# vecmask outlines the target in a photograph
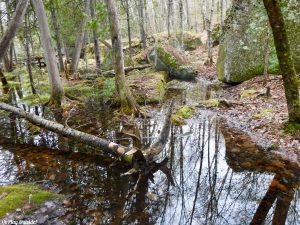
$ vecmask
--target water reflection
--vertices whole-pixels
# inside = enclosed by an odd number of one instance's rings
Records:
[[[228,224],[248,224],[252,221],[266,217],[266,224],[270,224],[273,217],[280,221],[291,204],[286,224],[300,224],[299,217],[298,191],[294,194],[297,184],[286,182],[288,173],[294,177],[298,177],[298,171],[277,173],[282,170],[280,160],[271,157],[265,151],[263,155],[246,140],[234,133],[227,133],[221,134],[215,117],[201,112],[199,118],[188,121],[187,125],[179,127],[172,127],[170,140],[161,157],[169,157],[169,162],[175,182],[175,186],[170,185],[165,175],[160,172],[156,173],[154,179],[155,183],[146,180],[139,188],[136,194],[128,197],[136,182],[137,177],[121,176],[128,169],[117,161],[101,156],[91,156],[77,152],[73,153],[39,147],[29,147],[21,142],[17,145],[11,146],[2,144],[0,158],[0,183],[29,182],[37,182],[66,194],[70,200],[72,209],[69,213],[74,219],[75,224],[85,224],[91,222],[95,224]],[[162,125],[158,119],[138,120],[144,147],[149,146]],[[48,147],[52,143],[55,148],[82,150],[86,151],[86,146],[58,139],[56,135],[51,138],[51,132],[43,132],[39,139],[46,141]],[[13,124],[7,123],[10,133],[13,127],[18,127],[18,134],[22,131],[23,135],[27,136],[25,127],[20,119],[16,118]],[[124,138],[112,129],[105,134],[116,142]],[[277,203],[275,207],[269,206],[276,191]],[[245,147],[251,151],[237,151],[236,145]],[[277,172],[275,179],[271,173],[259,173],[254,171],[265,172]],[[0,135],[8,139],[12,133]],[[286,191],[282,192],[278,187],[286,187]],[[227,139],[233,135],[233,140]],[[290,202],[295,194],[295,200]],[[225,151],[225,139],[227,146]],[[260,224],[254,221],[253,224]],[[258,160],[256,164],[252,163]]]

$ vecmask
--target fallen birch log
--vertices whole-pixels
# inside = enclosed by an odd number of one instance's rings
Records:
[[[101,151],[119,157],[123,160],[129,163],[132,163],[133,157],[137,152],[141,153],[141,149],[129,148],[121,145],[93,135],[68,127],[56,122],[47,120],[43,118],[27,112],[23,110],[5,103],[0,102],[0,109],[13,113],[19,116],[24,118],[33,124],[39,127],[49,130],[66,137],[75,139],[80,142],[85,143],[89,145],[97,148]],[[152,144],[150,148],[146,150],[144,154],[138,154],[140,158],[142,155],[143,161],[153,161],[153,156],[157,155],[162,151],[165,146],[167,142],[170,131],[171,122],[170,118],[172,113],[172,109],[174,104],[174,99],[173,99],[168,109],[163,127],[156,141]]]

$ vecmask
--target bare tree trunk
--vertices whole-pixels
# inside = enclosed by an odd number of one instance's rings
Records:
[[[270,0],[264,0],[264,4],[267,11],[270,25],[272,29],[277,56],[282,74],[288,110],[290,122],[295,122],[300,123],[300,107],[299,88],[296,73],[293,62],[292,55],[285,26],[284,20],[279,3],[278,1]]]
[[[185,0],[186,14],[187,23],[188,31],[191,27],[190,18],[189,5],[188,0]]]
[[[81,22],[79,27],[78,34],[76,40],[75,49],[70,66],[70,74],[73,74],[77,72],[79,62],[80,58],[80,54],[82,49],[85,38],[85,30],[87,19],[86,15],[83,20]],[[87,13],[89,10],[89,0],[85,0],[85,12]]]
[[[146,40],[145,25],[144,8],[144,4],[143,0],[138,0],[138,9],[139,21],[140,35],[143,49],[146,49]]]
[[[6,71],[10,72],[13,71],[13,41],[12,41],[9,47],[9,49],[7,53],[5,54],[4,59],[4,63]],[[11,16],[9,10],[9,1],[7,0],[5,1],[6,9],[7,21],[8,25],[11,19]],[[1,20],[1,29],[3,34],[4,34],[3,29],[3,25]]]
[[[173,27],[172,21],[173,7],[173,0],[168,0],[168,10],[167,25],[168,35],[170,38],[171,34],[171,31]]]
[[[29,23],[29,16],[28,12],[27,15],[25,15],[24,33],[25,38],[25,42],[24,46],[25,46],[26,57],[26,61],[28,73],[31,87],[32,93],[32,94],[36,94],[36,90],[35,90],[33,78],[32,73],[31,63],[32,65],[31,59],[29,45],[30,40],[29,39],[29,28],[30,30]]]
[[[62,73],[64,70],[64,66],[62,52],[61,42],[59,33],[59,29],[58,27],[56,15],[55,8],[53,0],[50,0],[50,8],[52,21],[53,27],[55,38],[57,49],[59,64],[59,69]]]
[[[96,70],[97,74],[101,74],[101,70],[100,57],[100,52],[99,39],[97,35],[96,30],[93,29],[94,48],[95,56]],[[93,21],[95,18],[95,11],[94,6],[95,4],[93,0],[90,0],[90,7],[91,17]]]
[[[38,21],[40,31],[42,46],[43,46],[44,54],[45,59],[48,72],[48,76],[50,84],[51,94],[50,100],[49,100],[48,104],[58,106],[60,106],[62,102],[64,99],[64,91],[61,80],[60,78],[55,55],[51,42],[51,37],[46,14],[42,0],[32,0],[32,2]]]
[[[132,95],[128,85],[125,78],[124,66],[124,62],[123,49],[119,27],[118,14],[115,0],[106,0],[108,13],[109,14],[110,30],[112,42],[114,58],[115,58],[115,78],[116,86],[118,93],[121,105],[121,110],[125,112],[137,112],[138,110],[135,100]]]
[[[206,18],[206,23],[207,29],[208,41],[207,45],[208,49],[208,54],[207,65],[211,66],[213,64],[212,51],[212,22],[213,14],[214,0],[211,0],[210,13],[208,18],[208,13],[206,13],[207,17]]]
[[[29,1],[30,0],[20,0],[17,6],[13,16],[9,24],[8,28],[6,32],[2,38],[0,44],[0,61],[3,60],[4,57],[7,51],[11,44],[13,39],[16,34],[19,27],[24,17]]]
[[[180,44],[182,48],[183,46],[183,0],[179,0],[179,8],[180,24]]]
[[[129,0],[125,0],[125,7],[126,13],[127,29],[128,36],[129,48],[129,55],[133,54],[132,53],[132,48],[131,33],[130,17],[129,4]]]

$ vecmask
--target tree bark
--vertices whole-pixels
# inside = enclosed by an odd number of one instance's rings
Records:
[[[300,123],[300,108],[299,89],[297,81],[297,78],[294,66],[291,52],[287,34],[284,20],[280,6],[280,1],[276,0],[264,0],[264,4],[268,15],[270,25],[272,29],[277,56],[282,74],[286,98],[289,117],[290,122],[295,122]]]
[[[180,44],[183,49],[183,0],[179,0],[179,8],[180,24]]]
[[[96,30],[93,29],[94,48],[95,56],[96,70],[97,74],[101,74],[101,70],[100,57],[100,52],[99,39],[97,35]],[[94,21],[95,17],[94,1],[90,0],[90,9],[92,21],[93,19]]]
[[[55,55],[51,42],[51,37],[46,14],[42,0],[32,0],[32,2],[38,21],[41,38],[42,46],[43,46],[44,54],[45,59],[48,73],[49,83],[50,81],[51,96],[49,101],[48,104],[58,106],[60,106],[62,102],[64,99],[64,91],[61,80],[60,78]]]
[[[144,3],[143,0],[138,0],[138,10],[139,20],[140,36],[142,44],[143,49],[146,49],[146,40],[145,23],[144,7]]]
[[[129,4],[129,0],[125,0],[126,15],[127,27],[128,38],[129,46],[129,53],[131,56],[132,52],[131,53],[132,49],[131,33],[130,17]]]
[[[127,83],[125,79],[124,64],[123,48],[121,40],[121,36],[119,28],[118,14],[115,0],[106,0],[110,26],[110,30],[112,42],[113,52],[115,60],[115,78],[116,86],[121,105],[121,111],[128,113],[137,112],[138,110],[137,105],[134,99]]]
[[[32,94],[36,94],[36,90],[34,86],[34,82],[33,80],[31,64],[32,64],[31,59],[29,45],[30,40],[29,39],[29,28],[30,30],[29,23],[29,16],[28,12],[26,16],[25,16],[24,33],[25,38],[25,42],[24,46],[25,46],[26,57],[26,61],[29,78],[32,92]]]
[[[71,75],[77,72],[78,68],[78,63],[79,65],[81,51],[84,43],[85,37],[85,30],[87,19],[87,18],[85,15],[84,17],[80,24],[77,37],[76,40],[75,49],[70,66],[70,73]],[[89,0],[85,0],[85,12],[87,13],[89,10],[89,5],[90,1]]]
[[[15,36],[20,25],[24,17],[29,1],[30,0],[21,0],[19,1],[14,14],[9,24],[8,28],[6,32],[2,38],[0,44],[0,61],[2,61],[10,46],[14,37]]]
[[[190,15],[189,10],[189,5],[188,0],[185,0],[186,13],[187,25],[188,29],[191,29]]]
[[[62,73],[64,71],[64,67],[62,51],[60,35],[59,34],[59,28],[57,22],[56,14],[55,10],[54,1],[52,0],[50,0],[50,8],[52,21],[53,27],[55,38],[57,49],[59,64],[59,69]]]
[[[173,6],[173,0],[168,0],[168,8],[167,25],[168,35],[170,38],[171,34],[171,31],[173,26],[172,22]]]

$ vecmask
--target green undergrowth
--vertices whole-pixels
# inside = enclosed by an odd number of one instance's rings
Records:
[[[102,98],[105,100],[107,100],[113,97],[116,91],[115,82],[114,78],[107,78],[102,77],[98,78],[94,81],[89,81],[85,80],[72,86],[65,86],[65,91],[69,94],[76,97],[85,99],[88,98]]]
[[[299,131],[300,131],[300,124],[295,122],[288,122],[284,124],[283,129],[285,133],[291,134],[293,135]]]
[[[171,117],[172,122],[176,125],[184,125],[185,123],[185,119],[188,119],[192,117],[195,113],[195,106],[190,106],[186,105],[178,109],[175,114],[174,113]]]
[[[98,86],[99,86],[101,90],[99,95],[105,99],[109,99],[111,98],[115,95],[116,91],[115,80],[114,78],[105,78],[107,79],[100,77],[102,78],[97,78],[96,81],[98,82]]]
[[[0,196],[4,196],[0,199],[0,218],[4,217],[6,214],[15,210],[18,208],[21,208],[24,204],[28,203],[37,205],[37,206],[48,200],[55,199],[62,199],[62,196],[48,191],[43,190],[39,187],[35,185],[29,184],[16,184],[18,185],[14,185],[4,186],[0,187]]]
[[[28,105],[33,106],[41,104],[45,104],[46,103],[49,101],[50,95],[48,94],[44,94],[40,95],[36,94],[31,94],[26,96],[21,99],[20,98],[20,103],[26,103]]]

